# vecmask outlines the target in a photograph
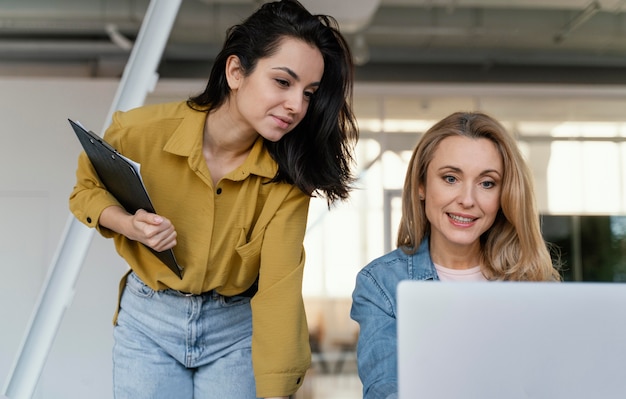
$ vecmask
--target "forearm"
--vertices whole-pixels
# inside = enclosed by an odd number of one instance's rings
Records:
[[[125,209],[120,206],[109,206],[103,210],[100,216],[99,221],[99,225],[115,232],[123,235],[128,237],[128,225],[133,217]]]
[[[177,243],[176,239],[177,235],[175,228],[169,220],[156,214],[150,213],[140,209],[133,215],[129,214],[125,209],[119,206],[109,206],[102,211],[99,221],[99,225],[124,236],[131,240],[140,242],[149,247],[157,251],[162,251],[174,247]]]

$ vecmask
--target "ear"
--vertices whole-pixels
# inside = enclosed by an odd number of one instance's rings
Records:
[[[418,196],[420,200],[424,200],[425,198],[425,193],[423,184],[420,184],[418,190]]]
[[[240,60],[237,55],[232,55],[227,58],[226,62],[225,71],[226,78],[230,89],[234,90],[238,89],[241,84],[243,77]]]

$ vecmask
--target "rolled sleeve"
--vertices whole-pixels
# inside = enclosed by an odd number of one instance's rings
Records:
[[[69,202],[69,206],[70,210],[77,219],[88,227],[97,228],[103,236],[109,238],[113,236],[113,232],[108,229],[100,227],[98,223],[101,214],[104,209],[110,206],[121,206],[114,196],[109,193],[100,181],[96,172],[84,151],[78,156],[78,164],[76,172],[76,183],[70,195]]]

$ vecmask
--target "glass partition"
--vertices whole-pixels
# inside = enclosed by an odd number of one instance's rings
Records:
[[[401,212],[401,196],[408,160],[421,134],[437,121],[455,111],[481,110],[499,119],[515,136],[532,170],[544,238],[559,248],[565,281],[626,281],[626,112],[626,89],[557,88],[519,86],[511,87],[480,87],[429,85],[356,87],[355,110],[361,130],[361,138],[357,147],[358,181],[349,201],[328,208],[324,199],[314,198],[311,205],[305,244],[307,260],[303,288],[314,354],[314,372],[320,377],[314,380],[328,385],[340,380],[332,389],[348,388],[357,398],[360,393],[354,354],[358,326],[349,317],[351,297],[357,272],[373,259],[395,248],[397,230]],[[334,380],[323,377],[341,374],[341,379]]]

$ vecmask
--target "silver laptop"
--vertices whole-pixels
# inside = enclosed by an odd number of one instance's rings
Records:
[[[481,398],[538,398],[555,399],[626,398],[626,283],[555,283],[402,281],[398,287],[398,365],[399,399],[432,398],[450,399]]]

